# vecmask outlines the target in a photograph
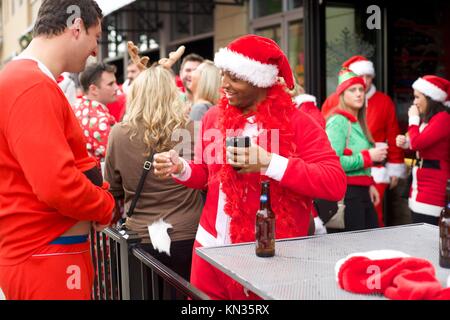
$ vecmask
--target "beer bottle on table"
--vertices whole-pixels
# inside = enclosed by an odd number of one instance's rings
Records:
[[[444,268],[450,268],[450,178],[447,182],[446,193],[446,202],[444,207],[441,212],[439,222],[440,241],[439,244],[439,265]]]
[[[255,230],[256,242],[256,255],[260,257],[271,257],[275,255],[275,215],[271,208],[270,201],[270,188],[269,181],[264,181],[262,185],[260,200],[260,208],[257,212],[256,217],[256,226]]]

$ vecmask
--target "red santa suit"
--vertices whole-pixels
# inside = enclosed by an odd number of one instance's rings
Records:
[[[295,97],[294,101],[298,109],[306,113],[324,129],[325,129],[326,125],[325,119],[321,113],[317,106],[316,98],[314,96],[307,94],[302,94]],[[327,231],[314,206],[312,208],[312,214],[314,218],[315,230],[315,234],[326,234]]]
[[[409,125],[408,132],[410,149],[417,151],[418,158],[420,159],[418,166],[413,167],[413,180],[409,200],[409,207],[413,212],[437,218],[445,204],[445,196],[447,181],[450,177],[450,113],[443,111],[436,114],[430,119],[428,123],[420,123],[420,116],[413,116],[409,117]],[[413,84],[413,88],[434,100],[442,103],[450,107],[450,82],[442,78],[434,76],[425,76],[420,78]]]
[[[219,68],[227,70],[259,87],[268,88],[266,99],[258,105],[255,112],[244,115],[239,108],[229,105],[227,98],[223,98],[216,107],[211,108],[202,119],[202,128],[196,148],[195,159],[192,163],[184,162],[184,169],[181,174],[175,177],[177,181],[191,188],[208,189],[207,198],[198,229],[194,247],[207,246],[217,246],[235,243],[255,241],[255,215],[259,207],[260,187],[261,181],[269,179],[271,183],[271,198],[272,208],[276,215],[276,238],[307,236],[312,199],[317,197],[335,200],[341,199],[345,191],[345,175],[323,129],[304,113],[297,110],[290,97],[280,85],[276,85],[276,76],[280,73],[285,79],[288,86],[293,86],[292,72],[285,56],[273,41],[259,36],[249,35],[236,40],[216,54],[215,63]],[[238,174],[224,159],[226,137],[236,135],[250,136],[257,145],[264,146],[272,153],[272,159],[265,173]],[[194,285],[214,299],[236,299],[257,298],[253,294],[246,292],[242,287],[198,256],[194,250],[192,266],[191,281]],[[263,62],[262,72],[252,72],[256,65],[248,57]],[[275,140],[275,131],[279,133],[279,146]],[[275,56],[279,57],[273,59],[270,66],[267,59]],[[266,70],[273,73],[268,77]]]
[[[390,177],[405,177],[406,167],[404,163],[404,151],[396,146],[396,138],[400,131],[398,123],[394,104],[391,98],[385,94],[377,90],[373,84],[366,93],[367,111],[366,117],[369,130],[375,142],[384,142],[388,144],[388,152],[386,166],[375,166],[371,169],[375,184],[380,195],[380,203],[375,207],[378,217],[379,226],[384,226],[383,215],[383,201],[384,193],[390,182]],[[343,67],[347,67],[358,75],[369,74],[373,75],[373,66],[371,66],[371,62],[364,58],[357,56],[350,59],[343,64]],[[332,110],[339,105],[339,97],[334,93],[326,99],[322,107],[322,113],[326,119],[331,115]]]

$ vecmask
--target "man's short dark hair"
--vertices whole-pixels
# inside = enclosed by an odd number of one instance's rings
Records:
[[[116,66],[108,64],[102,63],[95,63],[87,66],[85,70],[81,73],[80,78],[80,82],[84,91],[86,94],[89,90],[90,85],[94,84],[94,85],[98,86],[103,73],[104,72],[112,73],[116,73],[117,69]]]
[[[200,63],[204,62],[205,59],[199,55],[194,53],[192,53],[185,56],[182,61],[181,68],[180,70],[182,70],[186,62],[196,62]]]
[[[77,19],[76,12],[79,8],[80,17],[83,22],[87,33],[89,28],[98,24],[98,20],[103,18],[102,11],[95,0],[44,0],[39,10],[35,25],[34,24],[33,35],[35,37],[43,35],[50,36],[57,36],[64,32],[68,26],[68,23],[72,23],[75,21],[70,21],[71,18]],[[76,10],[71,10],[71,8],[76,8]]]

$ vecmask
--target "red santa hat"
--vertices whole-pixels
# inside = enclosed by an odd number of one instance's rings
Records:
[[[342,66],[343,68],[347,68],[355,73],[360,76],[366,75],[375,76],[375,72],[373,63],[366,58],[366,57],[358,55],[352,57],[343,63]]]
[[[290,90],[294,87],[294,80],[292,71],[287,58],[275,41],[264,37],[253,35],[245,35],[231,42],[226,48],[222,48],[216,53],[214,61],[218,68],[231,72],[237,77],[261,88],[267,88],[272,86],[277,83],[277,76],[282,77]]]
[[[450,107],[450,81],[440,77],[432,75],[426,75],[426,76],[419,78],[414,82],[412,87],[416,90],[436,101],[443,103],[445,106]]]
[[[365,294],[382,294],[389,299],[404,300],[427,300],[450,299],[450,288],[443,288],[441,284],[435,275],[435,270],[432,264],[428,260],[412,257],[402,252],[391,250],[378,250],[368,252],[352,254],[336,263],[335,269],[338,283],[341,288],[354,293]]]
[[[365,90],[366,86],[364,79],[356,74],[350,70],[346,68],[344,68],[339,72],[338,81],[338,85],[336,89],[336,93],[338,96],[340,95],[346,90],[350,87],[356,84],[361,84],[364,88]]]

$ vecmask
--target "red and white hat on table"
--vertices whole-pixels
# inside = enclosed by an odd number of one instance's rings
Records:
[[[226,48],[222,48],[216,53],[214,61],[215,65],[219,68],[230,72],[239,78],[261,88],[269,88],[277,83],[277,77],[282,77],[290,90],[294,87],[294,80],[292,71],[287,58],[275,41],[267,38],[255,35],[245,35],[231,42]]]
[[[342,64],[342,67],[350,70],[359,76],[368,75],[375,77],[375,71],[373,63],[365,57],[363,56],[357,55],[352,57],[346,61]]]
[[[416,90],[429,97],[433,100],[440,102],[446,106],[446,107],[450,107],[450,81],[440,77],[432,75],[427,75],[417,79],[413,84],[412,87]]]
[[[386,298],[400,300],[446,300],[450,299],[450,288],[446,288],[441,285],[440,281],[436,278],[434,266],[427,260],[420,258],[412,257],[402,252],[393,250],[376,250],[372,251],[352,254],[338,261],[335,266],[336,278],[339,286],[343,289],[350,292],[361,294],[383,294]]]

